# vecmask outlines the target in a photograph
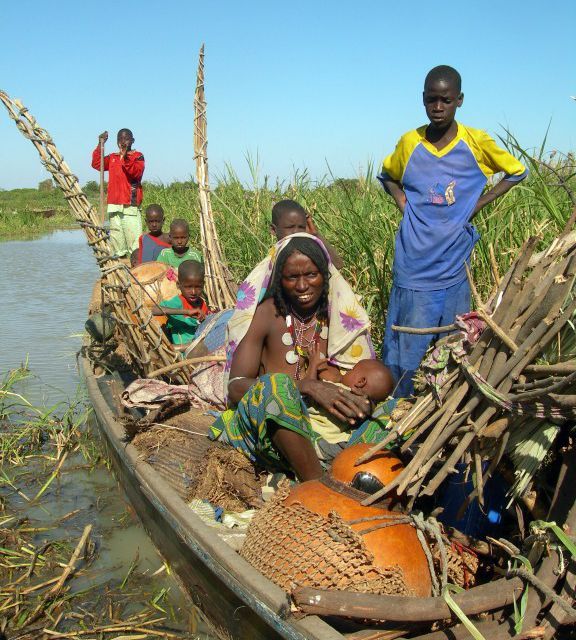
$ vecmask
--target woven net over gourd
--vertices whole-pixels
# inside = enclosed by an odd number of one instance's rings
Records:
[[[287,507],[283,503],[290,490],[285,486],[279,490],[271,501],[254,516],[241,551],[243,557],[269,579],[287,591],[291,591],[298,586],[304,586],[391,595],[410,595],[405,583],[402,570],[397,566],[382,568],[375,566],[373,557],[360,536],[335,513],[330,513],[328,517],[316,514],[297,502]]]

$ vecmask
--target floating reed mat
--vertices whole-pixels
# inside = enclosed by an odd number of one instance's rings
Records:
[[[5,107],[21,133],[31,141],[39,154],[42,163],[62,190],[76,220],[83,229],[103,275],[102,286],[105,292],[105,301],[112,306],[114,316],[122,333],[125,345],[135,369],[140,374],[178,362],[178,355],[174,350],[160,327],[142,300],[142,287],[134,277],[125,263],[112,253],[107,230],[103,227],[97,212],[80,188],[78,179],[72,172],[46,130],[40,127],[35,119],[20,101],[11,99],[5,92],[0,91],[0,101]],[[172,377],[183,383],[187,383],[191,370],[188,366],[174,373]]]
[[[538,238],[529,239],[488,303],[482,304],[471,280],[477,311],[475,320],[483,320],[485,327],[471,343],[456,333],[438,343],[434,352],[423,364],[429,391],[419,399],[412,410],[396,424],[385,441],[374,447],[357,461],[363,461],[396,439],[404,453],[409,448],[416,453],[404,470],[384,488],[365,500],[363,504],[371,504],[393,490],[411,497],[411,504],[419,496],[433,494],[462,458],[467,461],[475,478],[475,488],[467,500],[477,499],[483,504],[483,486],[495,470],[507,449],[510,438],[518,445],[517,433],[530,419],[530,437],[534,437],[534,422],[550,435],[550,423],[560,425],[576,417],[576,371],[574,365],[576,342],[573,321],[576,308],[574,285],[576,270],[576,234],[566,232],[545,251],[535,254]],[[541,438],[537,439],[541,458],[547,453]],[[521,471],[523,456],[516,456],[517,474]],[[525,488],[528,484],[525,473],[517,487]],[[438,362],[442,364],[435,369],[426,369],[426,364]],[[550,437],[545,442],[552,444]]]

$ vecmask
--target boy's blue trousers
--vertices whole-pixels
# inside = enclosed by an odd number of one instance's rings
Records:
[[[410,396],[414,392],[413,377],[430,344],[437,336],[431,334],[417,335],[392,331],[392,325],[420,328],[448,325],[454,322],[456,316],[470,311],[470,291],[468,281],[464,281],[445,289],[421,291],[403,288],[393,285],[390,296],[382,353],[382,360],[391,370],[396,385],[393,397],[397,398]]]

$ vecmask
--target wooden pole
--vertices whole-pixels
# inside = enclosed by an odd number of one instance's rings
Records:
[[[204,88],[204,45],[202,45],[199,54],[196,89],[194,100],[194,156],[196,164],[196,176],[198,187],[200,210],[200,229],[202,246],[205,260],[206,277],[205,290],[209,305],[219,309],[232,308],[235,304],[236,287],[228,270],[216,229],[214,217],[211,205],[208,167],[206,102]]]
[[[452,613],[443,597],[424,598],[382,595],[367,593],[321,589],[309,587],[297,587],[292,593],[292,598],[297,607],[307,614],[337,616],[364,619],[377,619],[392,622],[428,622],[451,619]],[[454,596],[454,600],[467,615],[474,615],[509,606],[522,592],[524,584],[520,578],[502,579],[478,586],[468,591]]]
[[[105,220],[106,210],[105,206],[104,181],[104,149],[105,143],[103,139],[100,139],[100,221],[102,226],[104,226]]]

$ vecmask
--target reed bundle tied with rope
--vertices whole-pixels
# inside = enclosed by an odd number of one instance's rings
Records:
[[[194,100],[194,149],[196,165],[196,175],[199,191],[201,240],[205,261],[205,290],[210,306],[220,309],[232,308],[235,304],[236,296],[236,288],[225,261],[216,230],[210,197],[207,150],[207,129],[206,106],[204,87],[204,45],[202,45],[199,54],[196,89]]]
[[[48,132],[39,126],[34,118],[20,101],[11,99],[5,92],[0,91],[0,99],[21,133],[32,142],[39,154],[41,161],[63,192],[76,220],[83,229],[101,271],[103,280],[102,285],[106,293],[106,300],[111,306],[136,371],[141,374],[174,363],[178,357],[159,325],[154,319],[150,311],[143,303],[142,288],[124,263],[111,252],[108,232],[102,225],[97,212],[80,188],[78,178],[73,174],[56,147]],[[175,372],[173,377],[186,384],[191,372],[191,367],[184,367]]]
[[[399,476],[364,502],[369,505],[392,490],[411,497],[411,504],[421,495],[433,495],[447,476],[455,471],[456,464],[464,458],[475,472],[475,489],[467,500],[477,497],[482,504],[484,484],[494,472],[506,451],[510,439],[527,426],[543,428],[576,419],[576,361],[573,320],[576,309],[574,286],[576,271],[576,233],[567,233],[573,222],[572,217],[564,233],[545,251],[535,254],[538,238],[529,238],[488,304],[484,305],[471,282],[479,318],[485,321],[485,327],[476,343],[465,350],[451,337],[446,342],[447,347],[454,346],[443,372],[429,392],[419,398],[412,410],[395,425],[386,440],[373,448],[357,461],[362,462],[394,440],[399,439],[402,451],[415,451],[413,458]],[[538,360],[553,361],[559,357],[565,361],[537,365]]]

